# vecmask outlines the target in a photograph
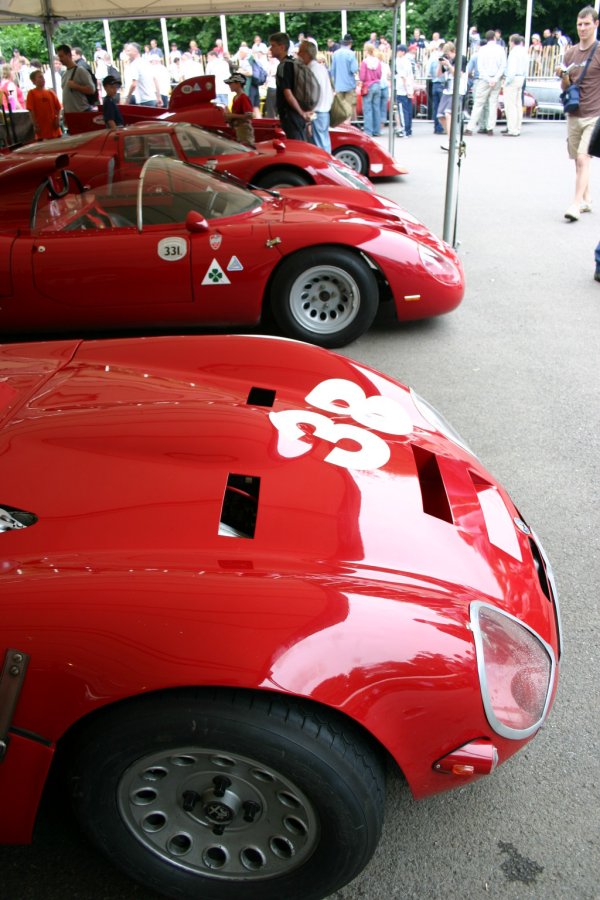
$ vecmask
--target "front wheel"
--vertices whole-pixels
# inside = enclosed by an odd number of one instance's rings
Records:
[[[384,780],[381,760],[362,732],[339,715],[289,698],[251,692],[199,690],[137,700],[99,716],[72,748],[71,784],[75,810],[82,826],[97,845],[134,879],[179,900],[282,900],[318,900],[343,886],[363,869],[375,849],[382,827]]]
[[[285,260],[275,275],[271,290],[271,305],[277,323],[287,336],[329,348],[340,347],[356,339],[371,325],[378,308],[378,287],[374,274],[363,259],[346,249],[333,247],[304,250]]]
[[[369,162],[367,156],[363,150],[356,146],[349,145],[340,147],[332,151],[332,155],[358,173],[368,176],[369,166]]]
[[[260,188],[274,189],[282,187],[289,187],[306,186],[313,183],[309,176],[296,171],[283,169],[277,169],[266,173],[253,179],[253,183]]]

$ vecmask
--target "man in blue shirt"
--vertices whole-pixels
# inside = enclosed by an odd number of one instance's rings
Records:
[[[331,75],[333,80],[335,92],[347,101],[352,106],[352,120],[356,120],[356,73],[358,69],[358,63],[355,54],[352,50],[352,37],[349,33],[343,37],[342,47],[333,54],[331,66]]]

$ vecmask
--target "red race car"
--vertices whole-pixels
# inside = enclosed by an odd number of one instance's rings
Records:
[[[5,345],[0,347],[0,448],[3,470],[0,523],[2,593],[0,703],[0,841],[29,842],[44,784],[56,757],[81,827],[102,851],[133,878],[175,899],[313,900],[331,895],[359,873],[376,847],[383,822],[385,759],[397,765],[417,798],[469,784],[524,747],[544,723],[555,695],[560,644],[558,607],[552,574],[542,546],[507,494],[434,410],[404,387],[367,367],[310,345],[275,339],[225,336]]]
[[[254,149],[194,125],[157,120],[109,132],[105,129],[27,145],[0,158],[0,176],[4,168],[11,167],[20,159],[32,155],[69,153],[69,168],[87,185],[104,184],[108,178],[117,181],[137,176],[143,164],[150,156],[159,154],[206,166],[218,172],[229,172],[245,182],[264,188],[318,184],[332,184],[372,191],[371,182],[321,149],[305,142],[274,140],[261,143]]]
[[[157,117],[164,121],[180,121],[189,122],[234,138],[234,132],[224,118],[222,109],[214,104],[214,81],[209,75],[189,79],[177,86],[170,98],[168,113],[161,109],[136,105],[125,105],[120,107],[126,125]],[[342,125],[330,129],[332,155],[358,172],[369,177],[405,175],[409,171],[397,163],[395,159],[374,140],[353,125]],[[65,120],[71,134],[105,126],[101,115],[93,112],[65,114]],[[278,119],[260,118],[252,121],[257,142],[275,139],[287,140]]]
[[[448,312],[460,303],[464,290],[462,266],[455,252],[395,203],[366,191],[330,186],[289,188],[275,194],[252,191],[227,178],[166,157],[151,157],[136,180],[113,182],[79,194],[73,193],[56,165],[66,165],[66,156],[21,156],[3,176],[0,204],[0,334],[106,328],[257,324],[268,306],[286,335],[328,346],[342,346],[367,330],[381,302],[392,302],[399,320],[424,318]]]

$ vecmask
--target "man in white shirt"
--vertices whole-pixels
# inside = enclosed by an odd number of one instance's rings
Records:
[[[217,104],[224,107],[228,107],[229,95],[230,95],[229,86],[225,83],[225,79],[229,78],[231,74],[230,68],[228,62],[223,57],[218,55],[216,51],[212,50],[207,55],[206,75],[212,75],[215,79],[215,91]]]
[[[478,77],[475,89],[475,100],[468,128],[464,133],[471,134],[477,130],[478,123],[486,103],[489,102],[487,123],[485,123],[485,133],[490,136],[494,134],[497,116],[497,102],[506,66],[506,56],[505,51],[496,41],[495,32],[490,30],[485,35],[486,43],[477,53]]]
[[[125,52],[129,60],[126,70],[126,76],[128,80],[128,86],[123,103],[131,103],[134,96],[138,105],[163,107],[163,104],[159,84],[152,71],[149,63],[142,59],[140,45],[136,43],[130,43],[125,46]]]
[[[298,56],[305,65],[309,66],[316,78],[320,89],[319,100],[314,110],[314,117],[311,122],[310,142],[331,153],[331,143],[329,131],[330,123],[330,112],[333,99],[333,91],[328,71],[325,65],[317,61],[317,46],[312,40],[308,39],[301,42],[298,52]]]
[[[510,36],[509,44],[510,50],[507,63],[504,90],[504,103],[507,127],[503,134],[507,136],[520,136],[523,112],[522,95],[523,86],[528,72],[529,58],[524,46],[524,40],[518,33]]]

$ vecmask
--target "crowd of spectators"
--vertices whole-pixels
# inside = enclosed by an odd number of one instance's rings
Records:
[[[284,53],[276,52],[277,45],[258,34],[229,53],[220,38],[204,53],[193,39],[185,48],[172,41],[166,54],[154,38],[142,46],[135,42],[126,43],[115,61],[99,41],[89,63],[80,48],[62,45],[53,61],[55,76],[36,59],[26,59],[15,49],[9,61],[1,58],[0,102],[5,110],[41,109],[44,104],[69,112],[87,110],[92,102],[102,103],[107,95],[111,101],[111,127],[117,127],[120,115],[113,112],[120,102],[167,108],[172,90],[183,80],[202,74],[214,76],[217,103],[227,109],[241,91],[247,96],[252,117],[280,115],[283,108],[281,80],[282,72],[287,71],[289,83],[293,72],[280,64],[298,57],[310,67],[320,86],[320,101],[316,109],[294,113],[299,133],[328,149],[328,115],[336,93],[350,106],[350,119],[356,119],[357,95],[361,96],[365,132],[377,136],[388,119],[389,98],[395,99],[397,111],[396,133],[410,137],[412,129],[412,114],[415,85],[420,80],[427,84],[433,108],[434,131],[442,133],[449,123],[438,116],[439,105],[448,93],[449,74],[442,63],[448,43],[438,31],[428,38],[416,27],[408,42],[397,46],[395,85],[391,85],[391,44],[387,37],[373,32],[365,43],[357,46],[349,33],[340,42],[330,38],[321,49],[313,38],[300,33],[295,42],[290,37]],[[533,34],[527,51],[521,39],[514,45],[519,48],[517,73],[502,72],[507,84],[516,88],[527,74],[544,74],[568,48],[571,40],[558,29],[545,29],[543,35]],[[486,43],[492,43],[504,53],[506,70],[506,45],[499,30],[482,38],[475,24],[468,33],[469,84],[479,90],[477,117],[484,99],[484,79],[478,77],[477,62]],[[56,134],[55,111],[43,130],[36,126],[36,137]],[[252,127],[245,120],[244,134],[249,135]],[[44,85],[40,85],[39,71],[43,73]],[[243,76],[232,83],[231,75]]]

